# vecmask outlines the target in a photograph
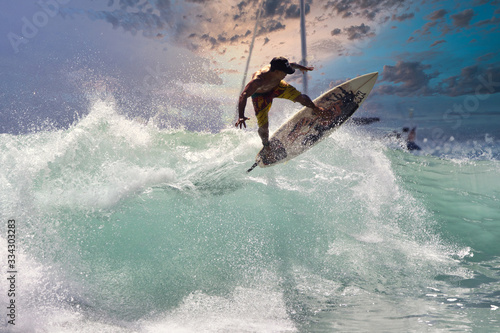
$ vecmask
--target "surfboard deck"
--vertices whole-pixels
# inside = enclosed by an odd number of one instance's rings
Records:
[[[249,172],[257,166],[262,167],[268,167],[285,162],[303,153],[327,137],[341,125],[351,117],[364,101],[374,86],[378,76],[378,72],[374,72],[357,77],[341,84],[324,93],[313,101],[315,104],[329,111],[333,116],[334,110],[339,110],[342,112],[336,117],[329,117],[325,118],[314,114],[311,108],[305,107],[298,112],[282,125],[270,138],[270,150],[266,153],[263,147],[257,155],[255,163],[247,172]]]

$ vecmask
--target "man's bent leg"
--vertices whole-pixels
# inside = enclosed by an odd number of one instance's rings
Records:
[[[304,94],[300,94],[294,101],[294,102],[298,102],[304,106],[308,107],[313,109],[313,115],[318,115],[325,119],[328,119],[336,117],[340,115],[341,111],[341,110],[334,107],[332,111],[324,109],[321,107],[315,110],[316,106],[314,103],[310,98],[310,97]]]
[[[267,122],[266,124],[258,128],[258,133],[261,139],[264,146],[265,147],[269,147],[269,126]]]

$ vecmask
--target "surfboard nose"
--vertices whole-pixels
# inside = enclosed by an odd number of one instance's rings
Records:
[[[367,81],[374,80],[376,80],[378,78],[378,74],[380,73],[377,72],[371,72],[373,73],[368,73],[363,75],[357,78],[366,78]]]
[[[378,78],[378,72],[373,72],[358,77],[354,80],[358,80],[360,81],[357,81],[361,83],[359,88],[364,90],[369,93],[372,89],[376,82]]]

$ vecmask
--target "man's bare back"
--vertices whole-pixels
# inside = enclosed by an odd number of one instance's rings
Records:
[[[281,71],[282,75],[271,74],[271,66],[267,65],[252,75],[252,80],[257,81],[258,85],[254,93],[264,93],[269,92],[276,88],[282,80],[286,77],[286,73],[282,72]]]

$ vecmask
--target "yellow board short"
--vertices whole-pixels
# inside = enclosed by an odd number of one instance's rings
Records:
[[[277,98],[288,99],[288,100],[295,101],[296,98],[302,94],[292,86],[284,81],[281,81],[277,87],[270,92],[262,93],[256,93],[251,96],[254,107],[255,112],[258,122],[258,126],[261,127],[265,126],[268,122],[268,113],[271,107],[273,98]]]

